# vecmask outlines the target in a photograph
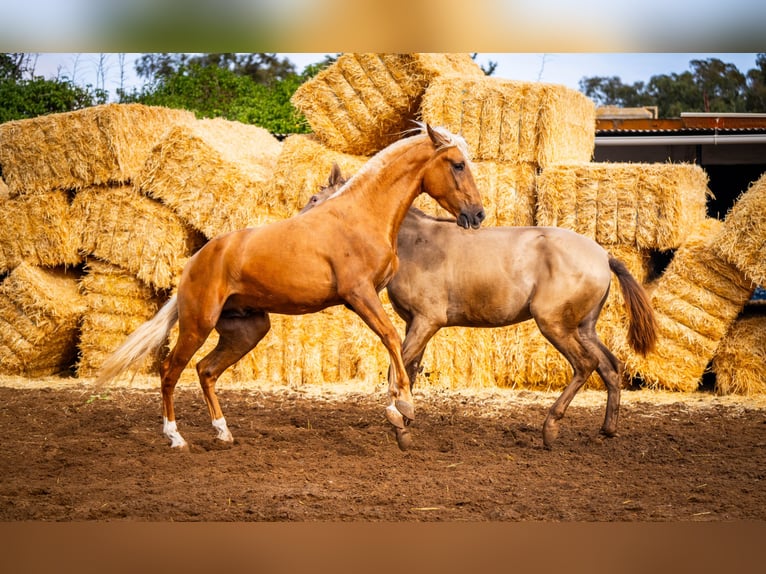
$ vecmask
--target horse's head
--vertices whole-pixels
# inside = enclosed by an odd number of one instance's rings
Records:
[[[426,131],[437,152],[426,166],[422,184],[423,190],[436,200],[441,206],[456,217],[458,226],[477,229],[486,216],[470,167],[471,163],[467,146],[462,137],[452,134],[444,128],[434,128],[426,124]]]
[[[342,185],[346,183],[347,179],[342,176],[341,168],[334,162],[333,165],[330,176],[329,176],[327,185],[321,187],[319,192],[311,196],[306,205],[300,210],[299,214],[305,213],[314,207],[324,202],[338,190]]]

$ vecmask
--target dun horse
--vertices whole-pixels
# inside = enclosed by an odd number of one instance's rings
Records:
[[[218,440],[233,441],[214,389],[218,376],[256,346],[270,329],[269,313],[304,314],[341,304],[348,306],[379,336],[390,356],[389,399],[385,414],[401,435],[414,415],[411,387],[401,356],[401,339],[381,305],[378,293],[397,271],[396,239],[400,225],[415,197],[424,191],[457,218],[458,226],[478,228],[485,215],[472,174],[465,140],[443,129],[421,124],[420,133],[397,141],[372,157],[360,172],[337,191],[335,199],[305,214],[268,225],[231,232],[212,239],[188,261],[182,273],[176,294],[162,307],[156,316],[139,327],[103,364],[96,383],[100,386],[164,344],[174,323],[180,324],[177,342],[160,366],[164,434],[170,439],[172,448],[187,445],[177,428],[173,391],[181,373],[214,328],[220,333],[217,346],[196,365],[199,379]]]
[[[601,432],[608,437],[616,434],[622,379],[623,365],[597,336],[595,326],[609,291],[612,271],[617,276],[626,306],[628,321],[628,342],[637,353],[645,354],[655,347],[657,327],[654,314],[645,291],[619,260],[611,256],[593,240],[571,231],[553,227],[486,227],[469,235],[454,225],[454,220],[437,219],[411,207],[400,228],[398,239],[399,270],[386,287],[395,312],[407,323],[402,355],[410,382],[414,384],[427,343],[441,328],[450,326],[499,327],[534,319],[540,331],[568,361],[574,370],[571,381],[550,409],[543,426],[543,443],[549,448],[557,437],[560,423],[570,402],[595,369],[607,387],[606,413]],[[327,187],[311,198],[302,211],[308,211],[325,202],[344,181],[338,167],[334,166]]]

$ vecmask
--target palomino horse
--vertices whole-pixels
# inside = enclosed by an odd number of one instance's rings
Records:
[[[270,329],[269,313],[305,314],[343,303],[359,315],[380,338],[390,355],[388,420],[401,431],[414,416],[411,388],[401,356],[401,339],[384,310],[377,294],[397,271],[396,242],[399,227],[415,197],[424,191],[456,217],[458,226],[478,228],[485,215],[472,174],[465,140],[443,129],[421,124],[419,134],[399,140],[372,157],[358,174],[337,191],[335,199],[307,213],[265,226],[226,233],[211,240],[186,263],[175,295],[162,307],[155,317],[142,325],[104,362],[95,385],[101,385],[163,345],[174,323],[179,322],[178,340],[160,366],[164,430],[173,448],[187,445],[178,431],[172,395],[180,374],[214,328],[220,333],[217,346],[197,364],[198,376],[218,440],[233,441],[213,387],[221,373],[255,347]]]
[[[622,263],[589,238],[568,230],[552,227],[487,227],[469,234],[456,227],[453,220],[434,218],[411,207],[400,228],[398,239],[399,269],[386,288],[395,312],[407,323],[402,353],[409,379],[413,385],[427,344],[441,328],[450,326],[499,327],[534,319],[540,331],[568,361],[574,370],[571,381],[550,409],[543,426],[544,445],[550,448],[558,434],[560,421],[572,399],[595,369],[607,387],[606,416],[600,432],[609,437],[616,434],[623,369],[623,365],[597,336],[595,326],[609,291],[612,271],[617,276],[626,306],[628,321],[628,342],[635,351],[643,355],[655,348],[657,327],[654,313],[644,290]],[[327,187],[311,198],[304,212],[324,203],[344,181],[335,165]]]

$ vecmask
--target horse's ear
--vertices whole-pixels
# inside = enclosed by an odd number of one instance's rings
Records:
[[[340,168],[336,162],[333,162],[331,173],[328,181],[330,188],[336,185],[342,181],[342,173]]]
[[[431,140],[436,148],[447,147],[451,144],[448,138],[447,138],[438,131],[432,128],[430,124],[426,123],[427,132]]]

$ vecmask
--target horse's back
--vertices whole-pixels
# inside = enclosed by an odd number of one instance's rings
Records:
[[[606,251],[594,241],[575,232],[553,227],[489,227],[476,230],[464,230],[449,222],[436,220],[427,216],[409,215],[399,234],[400,270],[389,285],[389,296],[401,315],[429,315],[432,321],[446,325],[481,326],[496,326],[512,324],[531,318],[536,308],[544,310],[560,303],[591,308],[604,297],[609,287],[611,277]]]

